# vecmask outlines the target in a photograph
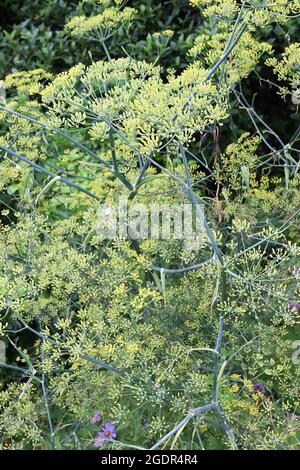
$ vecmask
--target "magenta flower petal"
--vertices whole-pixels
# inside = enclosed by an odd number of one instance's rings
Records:
[[[264,385],[260,383],[257,383],[253,384],[253,392],[256,393],[260,393],[264,395],[266,393],[266,389]]]
[[[291,311],[298,312],[299,314],[300,310],[300,303],[289,303],[289,308]]]
[[[104,445],[106,441],[103,437],[101,432],[100,432],[96,434],[94,438],[94,442],[93,444],[95,448],[99,448],[103,446]]]
[[[94,438],[94,447],[99,448],[103,446],[108,441],[116,438],[117,434],[116,433],[116,426],[111,422],[106,422],[102,427],[100,432],[97,433]]]
[[[97,424],[100,420],[100,413],[99,411],[95,411],[94,415],[93,416],[90,421],[90,424]]]
[[[101,429],[100,435],[101,433],[105,439],[115,439],[116,437],[116,426],[111,422],[106,422]]]

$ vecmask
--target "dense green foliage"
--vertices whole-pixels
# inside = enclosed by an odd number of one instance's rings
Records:
[[[0,361],[0,449],[92,449],[100,424],[93,414],[99,410],[102,422],[115,423],[116,437],[101,442],[100,448],[235,449],[299,449],[300,398],[298,352],[300,341],[300,192],[299,154],[300,56],[300,0],[277,2],[273,0],[166,0],[156,1],[88,0],[84,1],[42,0],[36,13],[36,2],[3,1],[0,37],[0,229],[0,339],[6,348],[6,357]],[[193,247],[179,240],[106,240],[97,232],[99,202],[117,206],[121,196],[133,203],[201,203],[205,209],[204,242]]]

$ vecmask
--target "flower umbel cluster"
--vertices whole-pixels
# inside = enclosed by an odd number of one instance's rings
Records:
[[[66,25],[66,29],[69,30],[72,36],[84,37],[93,40],[105,40],[111,37],[117,30],[128,26],[136,13],[135,9],[126,6],[122,11],[115,7],[109,7],[97,15],[91,17],[79,16],[73,17]]]

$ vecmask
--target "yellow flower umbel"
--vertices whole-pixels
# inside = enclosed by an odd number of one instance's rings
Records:
[[[291,94],[291,99],[293,104],[300,105],[300,43],[296,42],[291,44],[287,47],[279,60],[274,57],[267,59],[266,64],[272,67],[275,74],[278,76],[279,80],[289,82],[291,88],[285,87],[280,87],[279,93],[284,97]]]
[[[272,51],[272,47],[269,43],[256,40],[249,32],[245,32],[228,58],[225,64],[220,70],[217,75],[222,73],[229,86],[231,86],[243,78],[246,78],[257,65],[260,59],[264,54],[268,54]],[[215,63],[224,52],[228,38],[226,31],[210,35],[202,34],[195,39],[194,45],[189,52],[190,55],[201,59],[204,64],[210,67]]]
[[[98,40],[103,41],[109,38],[118,30],[129,25],[136,12],[133,8],[127,7],[122,10],[115,7],[110,7],[104,9],[100,14],[91,17],[79,16],[73,17],[66,25],[66,29],[70,31],[71,35],[80,37],[84,37],[91,40]]]
[[[104,122],[109,128],[110,122],[118,126],[120,134],[125,137],[120,139],[116,135],[116,142],[127,140],[133,148],[139,148],[142,153],[148,153],[169,145],[172,150],[178,141],[189,142],[197,131],[202,131],[217,121],[220,122],[227,117],[227,109],[226,96],[221,86],[217,87],[212,81],[206,80],[206,70],[202,68],[199,62],[192,64],[178,76],[170,74],[166,81],[160,77],[160,69],[144,62],[121,58],[117,60],[95,62],[84,71],[72,69],[59,77],[43,91],[42,96],[44,102],[50,105],[55,112],[55,120],[62,119],[74,125],[85,123],[79,112],[85,113],[93,117],[92,124],[96,133],[99,131],[99,123]],[[101,127],[101,136],[105,135],[103,127]],[[91,131],[93,138],[95,133]]]
[[[293,0],[286,2],[279,2],[276,0],[254,0],[242,2],[238,2],[234,0],[190,0],[191,6],[200,8],[203,16],[208,17],[216,16],[223,21],[233,19],[239,12],[240,18],[245,20],[251,28],[255,26],[264,26],[275,21],[284,23],[284,22],[288,21],[288,16],[299,13],[300,8],[300,4],[299,0]]]
[[[38,93],[40,93],[44,86],[44,82],[52,78],[52,74],[42,69],[33,69],[35,70],[17,72],[10,74],[5,77],[4,84],[5,88],[8,89],[15,88],[18,93],[27,93],[31,95]]]

